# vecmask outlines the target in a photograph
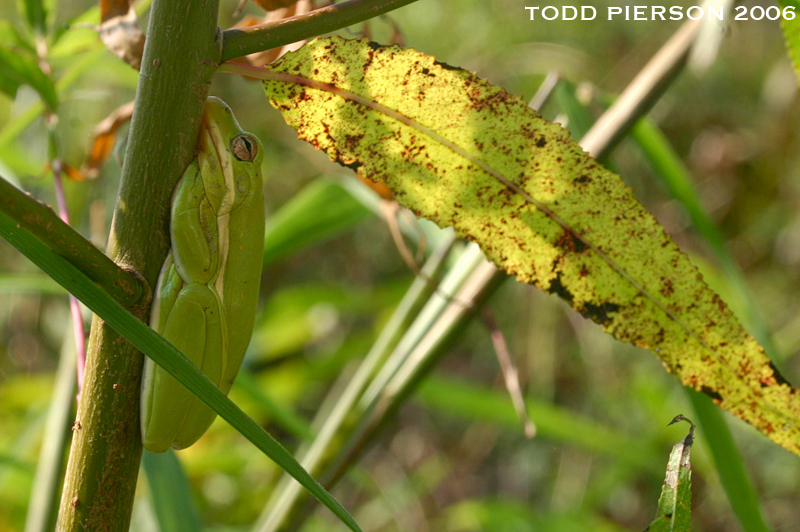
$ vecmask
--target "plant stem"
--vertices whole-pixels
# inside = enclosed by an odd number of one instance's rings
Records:
[[[683,70],[702,21],[689,20],[683,24],[640,71],[610,108],[603,114],[581,141],[583,148],[595,159],[602,160],[628,132],[635,122],[649,111],[655,103]]]
[[[248,54],[275,48],[335,31],[369,19],[409,4],[417,0],[351,0],[321,8],[302,15],[291,17],[267,24],[223,31],[223,51],[221,61],[227,61]]]
[[[155,0],[151,12],[129,141],[109,241],[108,254],[116,263],[140,274],[149,286],[154,286],[169,245],[168,231],[169,205],[172,192],[183,171],[194,156],[202,112],[211,79],[221,54],[221,39],[216,26],[218,1],[198,2],[191,0]],[[139,429],[139,387],[143,360],[142,355],[95,315],[90,336],[84,387],[80,401],[60,508],[58,530],[62,532],[128,530],[142,447]],[[137,315],[144,320],[149,309],[143,307]]]

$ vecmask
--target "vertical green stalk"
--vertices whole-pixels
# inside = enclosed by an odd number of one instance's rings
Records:
[[[154,285],[168,249],[168,208],[171,194],[184,169],[193,157],[204,103],[212,76],[221,57],[221,37],[216,25],[218,1],[198,2],[191,0],[155,0],[151,13],[130,134],[107,252],[113,260],[128,270],[138,273],[150,286]],[[84,387],[73,431],[73,439],[59,513],[59,532],[128,530],[142,449],[139,431],[139,388],[143,356],[118,334],[95,316],[90,337]],[[131,311],[143,319],[148,315],[149,300]]]

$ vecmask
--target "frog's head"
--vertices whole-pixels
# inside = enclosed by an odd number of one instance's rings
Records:
[[[263,146],[258,138],[242,130],[228,105],[218,98],[209,97],[206,104],[198,142],[198,158],[208,198],[217,215],[221,216],[228,213],[240,205],[249,197],[257,193],[260,198],[261,180],[261,165],[263,158]]]

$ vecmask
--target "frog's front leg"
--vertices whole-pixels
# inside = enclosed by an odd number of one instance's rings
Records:
[[[172,258],[181,277],[188,284],[195,282],[204,284],[213,283],[217,277],[220,258],[219,249],[219,236],[217,215],[211,205],[206,192],[206,186],[196,160],[186,170],[176,189],[172,203],[170,231],[172,246]]]
[[[199,283],[192,283],[181,288],[171,308],[159,310],[158,320],[163,329],[158,331],[182,352],[218,387],[223,374],[224,352],[226,344],[226,324],[221,312],[221,304],[218,295],[206,285]],[[198,398],[153,361],[147,358],[143,390],[147,390],[142,406],[142,440],[145,448],[153,452],[164,452],[170,447],[178,449],[185,448],[200,438],[214,419],[215,413]]]

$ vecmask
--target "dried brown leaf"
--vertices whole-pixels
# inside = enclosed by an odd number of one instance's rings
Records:
[[[97,125],[93,133],[93,139],[88,157],[83,167],[82,172],[86,179],[94,179],[98,174],[103,165],[112,151],[116,140],[116,135],[119,128],[131,118],[135,102],[131,101],[117,108],[107,117]]]
[[[145,37],[139,25],[138,18],[129,0],[100,0],[101,14],[101,23],[99,27],[100,37],[102,41],[111,52],[135,69],[139,70],[143,54],[143,49]]]

